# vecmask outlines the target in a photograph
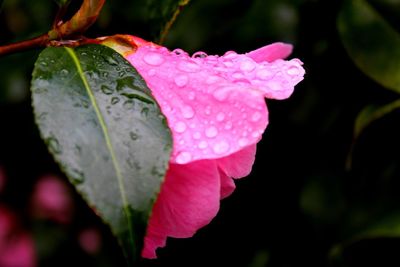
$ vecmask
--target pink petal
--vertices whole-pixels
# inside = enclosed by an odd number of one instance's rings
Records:
[[[227,175],[226,174],[225,172],[220,169],[220,177],[221,187],[220,191],[221,199],[223,199],[227,197],[232,194],[236,186],[232,178]]]
[[[250,173],[255,159],[256,149],[256,144],[244,148],[241,150],[226,157],[217,160],[219,168],[228,176],[234,178],[241,178],[246,176]]]
[[[154,206],[147,230],[144,249],[141,255],[146,258],[155,258],[155,248],[164,246],[167,236],[179,238],[184,238],[193,236],[197,230],[206,225],[215,217],[219,208],[220,192],[220,181],[219,172],[215,161],[207,160],[203,160],[183,165],[171,164],[166,176],[166,178],[158,198]]]
[[[283,59],[287,57],[291,54],[293,48],[292,45],[278,42],[279,43],[274,43],[260,48],[250,52],[246,54],[246,55],[250,57],[255,61],[259,63],[266,61],[271,62],[272,62],[278,59]]]
[[[294,86],[302,79],[304,72],[300,61],[295,59],[290,61],[276,60],[272,63],[265,61],[258,63],[248,56],[236,54],[233,50],[220,57],[216,56],[207,56],[203,53],[196,53],[192,58],[181,50],[169,51],[165,48],[146,43],[140,39],[137,50],[126,57],[139,72],[143,76],[166,117],[173,134],[173,151],[171,159],[171,163],[184,164],[197,160],[222,158],[239,151],[247,146],[258,143],[268,123],[267,112],[264,96],[272,98],[282,99],[287,97],[292,93]],[[278,56],[279,52],[271,53],[267,57],[272,58]],[[275,45],[277,47],[281,46],[288,51],[287,46]]]

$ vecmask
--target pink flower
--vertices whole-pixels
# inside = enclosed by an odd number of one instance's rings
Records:
[[[17,224],[16,219],[12,213],[6,208],[0,205],[0,267],[32,267],[36,266],[36,256],[35,252],[34,243],[30,235],[26,232],[20,229]]]
[[[71,218],[72,218],[73,208],[72,198],[66,183],[57,177],[48,175],[41,178],[36,184],[33,192],[32,199],[32,206],[31,206],[34,217],[49,219],[59,223],[65,224],[70,222]]]
[[[202,52],[197,52],[191,57],[185,52],[179,49],[173,51],[130,35],[129,40],[136,47],[135,51],[124,55],[143,77],[166,117],[173,136],[173,149],[166,178],[152,212],[148,227],[142,256],[146,258],[156,258],[156,248],[165,246],[167,237],[184,238],[193,236],[198,229],[208,224],[216,214],[219,208],[219,201],[233,192],[235,185],[232,179],[247,176],[250,172],[255,158],[256,146],[268,124],[268,113],[264,98],[285,99],[291,95],[295,85],[303,79],[304,71],[301,60],[293,59],[288,61],[282,60],[291,53],[292,45],[275,43],[245,54],[238,54],[231,51],[222,56],[209,56]]]

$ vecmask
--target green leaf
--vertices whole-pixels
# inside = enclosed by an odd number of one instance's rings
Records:
[[[72,0],[53,0],[61,7],[66,5]]]
[[[153,0],[147,0],[149,12],[150,19],[150,23],[153,25],[156,35],[159,39],[159,43],[162,43],[165,39],[172,25],[181,11],[191,0],[167,0],[163,1]]]
[[[364,108],[358,115],[355,122],[353,133],[353,142],[352,144],[346,160],[346,167],[348,170],[351,169],[352,163],[353,152],[355,144],[357,140],[364,130],[372,123],[377,120],[378,120],[394,111],[400,108],[400,99],[395,101],[388,104],[382,106],[370,105]]]
[[[108,223],[122,245],[126,255],[131,263],[139,258],[146,227],[152,207],[159,191],[167,168],[172,145],[171,136],[164,117],[141,76],[137,72],[124,58],[110,48],[99,45],[89,45],[73,49],[64,47],[57,48],[53,47],[46,48],[40,55],[35,65],[31,87],[35,117],[42,137],[54,157],[71,181],[91,206],[93,206],[104,221]]]
[[[357,139],[366,127],[372,123],[373,122],[389,114],[395,110],[400,108],[400,99],[385,105],[381,106],[379,106],[371,105],[364,108],[359,114],[356,119],[354,130],[354,138]]]
[[[358,241],[362,240],[380,238],[400,238],[400,212],[394,212],[378,219],[372,222],[367,226],[365,228],[354,234],[346,240],[339,244],[334,245],[330,252],[330,258],[336,258],[340,257],[344,249],[350,245]]]
[[[356,65],[368,76],[383,86],[396,92],[400,93],[400,36],[365,0],[347,0],[344,4],[338,18],[338,28],[341,39],[349,55]]]

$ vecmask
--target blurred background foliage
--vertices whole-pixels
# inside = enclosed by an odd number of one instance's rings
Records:
[[[262,141],[258,144],[258,153],[252,174],[247,178],[237,181],[237,189],[233,195],[221,203],[221,211],[211,223],[191,239],[170,239],[166,248],[159,250],[159,260],[143,262],[145,266],[207,266],[212,265],[261,267],[308,266],[399,266],[400,234],[400,141],[399,114],[400,72],[400,0],[344,0],[340,1],[308,0],[192,0],[181,11],[164,44],[171,49],[179,47],[191,53],[201,50],[211,54],[221,54],[228,50],[246,52],[272,42],[282,41],[294,44],[294,56],[304,61],[307,74],[290,99],[283,101],[268,101],[270,123]],[[48,174],[65,180],[46,149],[34,124],[30,102],[29,83],[34,61],[40,51],[30,51],[0,58],[0,166],[4,174],[4,186],[0,178],[0,203],[13,210],[24,229],[33,234],[38,254],[38,266],[69,266],[76,264],[87,266],[124,266],[122,255],[109,231],[71,188],[65,184],[73,206],[70,222],[60,222],[49,216],[36,216],[31,204],[35,189],[42,178]],[[162,0],[114,0],[107,2],[98,21],[86,34],[90,37],[126,33],[157,41],[170,15],[185,1]],[[0,4],[0,44],[26,39],[48,31],[58,6],[51,0],[2,0]],[[82,235],[88,228],[92,249],[82,243]],[[80,1],[71,1],[70,10],[80,6]]]

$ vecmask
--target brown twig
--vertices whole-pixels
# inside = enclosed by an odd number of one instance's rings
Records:
[[[49,37],[47,33],[29,40],[26,40],[2,46],[0,46],[0,56],[1,56],[17,52],[19,52],[38,47],[45,47],[49,41]]]

